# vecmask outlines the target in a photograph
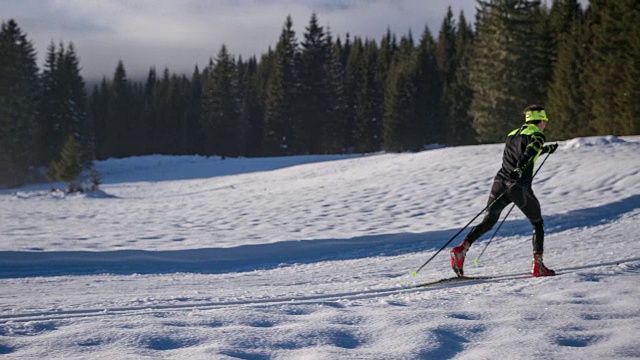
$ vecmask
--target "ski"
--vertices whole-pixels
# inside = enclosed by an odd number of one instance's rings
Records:
[[[444,284],[475,281],[487,280],[492,279],[492,277],[480,276],[477,277],[473,276],[465,276],[459,277],[455,276],[457,277],[445,278],[435,281],[415,285],[415,288],[434,286]]]

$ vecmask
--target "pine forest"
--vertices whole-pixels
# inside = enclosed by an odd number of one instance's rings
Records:
[[[361,38],[357,34],[336,36],[313,13],[302,33],[295,33],[291,16],[285,16],[280,35],[266,53],[246,58],[232,54],[233,43],[213,50],[209,63],[187,75],[151,67],[145,80],[131,81],[121,60],[110,77],[88,87],[81,74],[81,63],[73,43],[50,43],[40,70],[33,44],[14,19],[3,19],[0,31],[0,189],[44,180],[70,181],[95,160],[154,154],[254,157],[323,154],[420,151],[430,146],[449,146],[504,142],[505,135],[523,122],[522,110],[531,103],[544,104],[550,119],[546,133],[548,141],[595,135],[640,135],[640,2],[636,0],[591,0],[585,10],[577,0],[558,0],[551,2],[516,0],[477,0],[475,17],[472,22],[464,13],[454,14],[450,7],[436,33],[427,27],[398,35],[382,28],[379,39]]]

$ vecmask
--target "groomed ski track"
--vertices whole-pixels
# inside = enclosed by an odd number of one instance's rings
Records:
[[[525,281],[533,279],[527,273],[498,275],[487,278],[430,285],[425,287],[415,287],[422,283],[419,281],[402,286],[379,289],[366,289],[350,292],[333,293],[303,296],[297,296],[262,299],[257,298],[253,299],[221,301],[197,302],[182,304],[161,304],[141,306],[85,309],[12,314],[0,316],[0,325],[19,322],[65,320],[75,318],[104,317],[118,315],[129,315],[163,311],[203,311],[228,307],[256,307],[285,305],[304,305],[334,303],[339,303],[343,301],[350,301],[390,297],[398,295],[432,291],[439,291],[448,288],[472,286],[480,284],[488,284],[512,280]],[[640,262],[639,257],[604,263],[557,269],[557,276],[576,271],[629,263]]]

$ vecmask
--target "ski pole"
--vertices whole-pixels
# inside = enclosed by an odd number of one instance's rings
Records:
[[[515,204],[512,205],[512,206],[496,229],[491,237],[481,252],[478,256],[473,262],[477,265],[480,258],[488,247],[499,230],[508,217],[515,206]],[[546,157],[543,160],[538,168],[532,176],[532,180],[536,175],[547,159],[549,157],[550,153],[548,153]]]
[[[491,242],[508,217],[515,206],[515,204],[514,203],[503,219],[483,249],[476,259],[472,262],[477,265],[480,258],[488,247]]]
[[[502,193],[482,210],[470,221],[454,235],[434,254],[423,264],[415,271],[411,273],[413,277],[444,249],[462,232],[486,210],[490,207],[496,202],[512,187],[517,183],[513,183]]]

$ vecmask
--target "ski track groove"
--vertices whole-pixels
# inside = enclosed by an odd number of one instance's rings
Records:
[[[344,301],[363,300],[386,296],[415,293],[416,292],[432,291],[448,287],[464,286],[484,282],[491,282],[526,277],[526,274],[511,275],[495,277],[488,279],[461,282],[457,283],[437,284],[426,287],[417,288],[416,284],[378,289],[367,289],[360,291],[302,296],[285,297],[266,299],[232,300],[228,301],[182,304],[140,306],[93,309],[84,309],[74,310],[0,315],[1,326],[12,322],[63,320],[70,318],[116,315],[122,315],[142,313],[150,311],[174,311],[209,310],[231,306],[242,307],[256,307],[285,305],[303,305],[318,304],[335,301]]]
[[[0,325],[8,325],[12,323],[23,323],[36,321],[41,322],[79,318],[121,315],[133,315],[161,311],[179,311],[210,310],[228,307],[252,307],[256,308],[268,306],[289,305],[304,305],[323,304],[329,302],[364,300],[395,295],[411,294],[420,292],[441,290],[449,288],[469,286],[477,284],[490,283],[521,279],[532,279],[528,273],[518,273],[505,275],[491,276],[486,279],[481,279],[432,285],[424,287],[415,287],[420,284],[408,284],[404,286],[400,286],[377,289],[366,289],[359,291],[302,296],[284,297],[265,299],[234,300],[214,302],[141,306],[55,311],[49,311],[0,315]],[[557,276],[576,271],[640,261],[640,257],[636,258],[624,259],[603,263],[561,269],[557,269]]]

